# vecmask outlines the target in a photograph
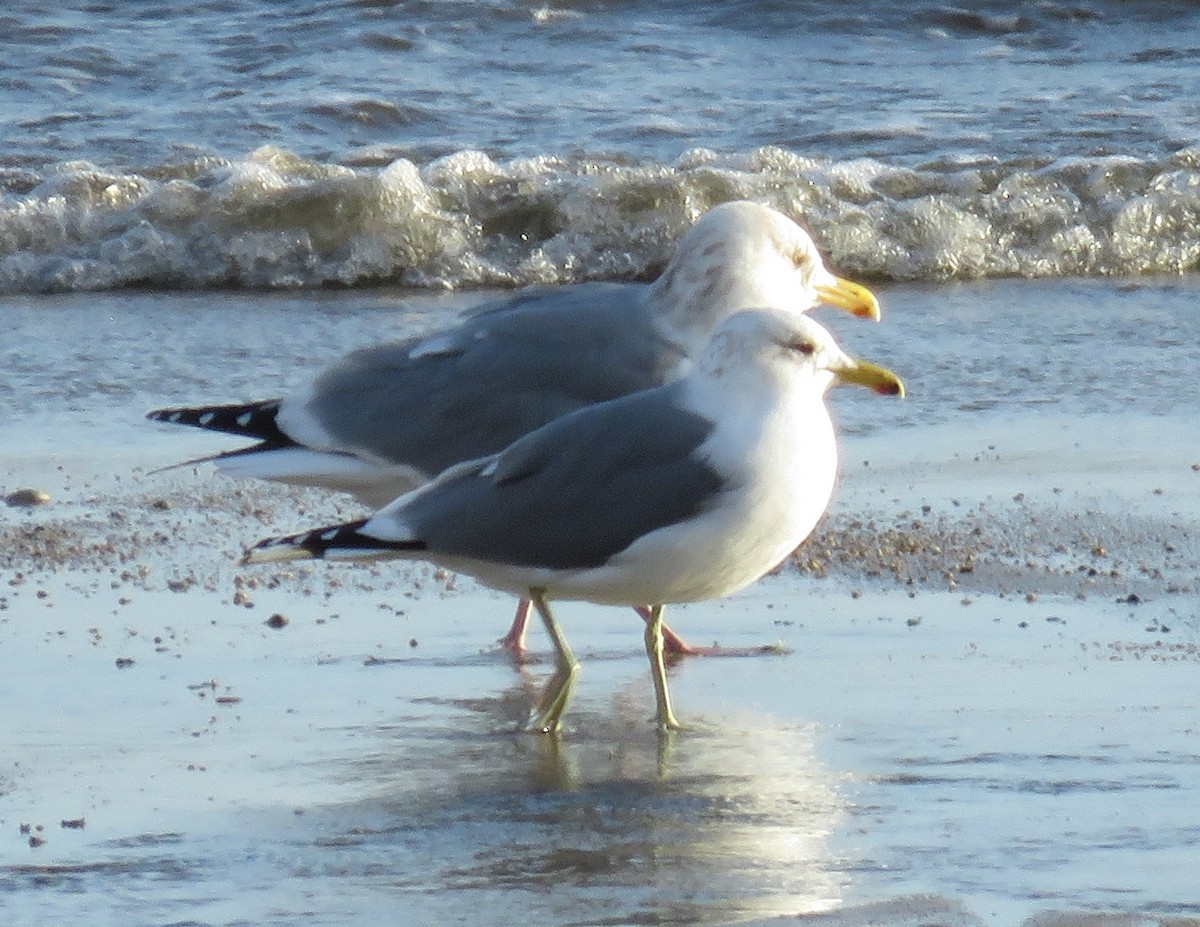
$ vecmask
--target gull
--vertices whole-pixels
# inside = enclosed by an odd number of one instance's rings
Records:
[[[556,667],[530,715],[530,731],[558,731],[579,666],[550,608],[551,599],[649,607],[644,639],[656,695],[656,721],[661,732],[680,728],[667,691],[662,630],[664,605],[723,597],[750,585],[785,559],[811,532],[830,502],[837,469],[837,441],[824,396],[835,381],[859,384],[888,395],[903,395],[903,384],[890,370],[847,356],[824,328],[804,315],[770,309],[739,312],[719,325],[694,367],[682,380],[576,410],[522,437],[497,454],[458,464],[363,520],[258,542],[246,554],[245,563],[306,559],[422,559],[472,576],[485,585],[529,598],[555,644]]]
[[[292,396],[251,403],[160,409],[147,414],[150,419],[254,438],[255,445],[209,457],[225,475],[316,486],[352,493],[374,510],[459,462],[494,453],[530,431],[576,409],[678,379],[685,374],[715,328],[725,318],[746,306],[769,306],[801,314],[824,302],[862,317],[879,319],[879,304],[871,290],[830,273],[808,233],[779,211],[748,201],[734,201],[710,209],[682,236],[661,276],[653,283],[592,283],[528,291],[470,314],[460,325],[432,334],[360,349],[339,360]],[[522,599],[511,627],[500,644],[516,656],[523,653],[531,603]],[[714,652],[692,647],[666,628],[667,647],[674,653]]]

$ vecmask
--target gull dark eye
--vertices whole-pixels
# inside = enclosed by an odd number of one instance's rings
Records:
[[[792,350],[798,353],[806,356],[810,356],[814,354],[816,350],[816,345],[811,341],[806,339],[802,339],[790,343],[788,347]]]

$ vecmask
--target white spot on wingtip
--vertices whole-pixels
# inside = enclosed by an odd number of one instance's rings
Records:
[[[205,412],[198,417],[198,424],[202,426],[206,426],[210,424],[216,416],[214,412]]]
[[[246,412],[236,417],[236,422],[239,427],[246,427],[250,422],[252,418],[252,413]]]
[[[260,564],[284,561],[296,558],[299,552],[294,545],[294,538],[288,537],[277,537],[260,541],[247,551],[242,560],[243,564]]]
[[[334,528],[326,531],[319,535],[320,540],[325,541],[330,541],[337,537],[338,533],[338,529]]]
[[[460,349],[458,345],[458,334],[453,332],[448,334],[431,336],[413,347],[409,353],[409,360],[417,360],[428,357],[457,353]]]

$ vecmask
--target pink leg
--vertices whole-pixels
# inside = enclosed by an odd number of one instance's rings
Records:
[[[786,653],[787,649],[778,644],[749,647],[722,647],[716,645],[701,647],[689,644],[664,623],[662,629],[665,655],[671,658],[690,656],[751,656]],[[524,657],[527,651],[526,636],[532,608],[530,600],[521,598],[518,603],[515,615],[509,630],[497,643],[514,658]],[[651,609],[646,606],[634,606],[635,611],[645,621],[650,621]]]
[[[506,635],[499,640],[499,646],[510,653],[514,657],[522,657],[526,652],[526,633],[531,613],[532,602],[528,599],[519,599],[514,619]]]
[[[780,644],[749,647],[722,647],[714,644],[708,647],[699,647],[689,644],[664,623],[661,628],[663,636],[664,654],[671,658],[677,658],[687,656],[753,656],[769,654],[779,654],[789,652]],[[651,609],[646,606],[634,606],[635,610],[647,623],[651,620]]]

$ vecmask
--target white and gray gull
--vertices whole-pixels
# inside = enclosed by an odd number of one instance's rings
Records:
[[[339,360],[294,395],[259,402],[161,409],[147,415],[154,420],[246,436],[256,444],[211,458],[223,473],[348,491],[376,509],[455,464],[498,451],[522,435],[573,410],[682,377],[719,322],[746,306],[769,306],[801,314],[824,302],[866,318],[879,319],[878,301],[868,289],[833,275],[826,267],[810,236],[795,222],[770,207],[737,200],[706,212],[682,237],[662,274],[654,283],[595,283],[530,290],[472,313],[461,324],[437,333],[360,349]],[[503,645],[516,654],[522,652],[530,605],[523,600]],[[667,630],[667,647],[677,653],[699,652]]]
[[[824,396],[835,381],[862,384],[882,394],[903,395],[902,382],[887,369],[847,356],[822,326],[802,315],[775,310],[751,310],[735,314],[720,325],[692,370],[682,380],[577,410],[517,440],[498,454],[453,466],[432,481],[392,502],[368,519],[260,542],[247,552],[247,563],[299,559],[423,559],[473,576],[485,585],[531,598],[556,648],[556,669],[531,715],[530,730],[558,730],[579,667],[549,607],[550,599],[651,607],[644,637],[656,693],[657,723],[662,731],[680,727],[669,700],[663,663],[662,606],[726,596],[752,583],[779,564],[809,535],[829,503],[837,471],[837,441]]]

